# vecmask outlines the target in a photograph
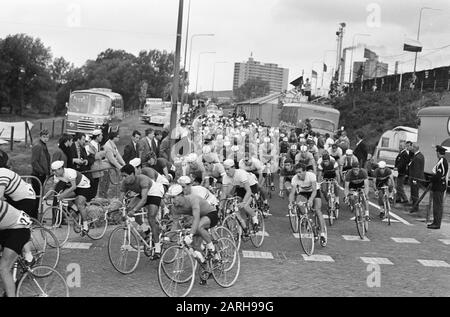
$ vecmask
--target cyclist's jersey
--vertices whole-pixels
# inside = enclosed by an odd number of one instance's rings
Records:
[[[239,169],[249,172],[254,173],[258,173],[262,171],[264,167],[262,162],[259,159],[255,158],[251,158],[251,163],[250,165],[246,165],[244,161],[244,159],[240,160],[239,165]]]
[[[336,169],[338,169],[338,163],[333,159],[335,158],[330,158],[330,163],[326,166],[323,162],[322,158],[319,158],[318,162],[317,163],[319,172],[320,171],[322,171],[323,176],[322,174],[323,179],[332,179],[336,178]]]
[[[275,146],[272,144],[268,143],[269,146],[265,145],[267,144],[262,144],[259,149],[259,151],[260,159],[263,164],[268,163],[271,159],[273,162],[275,155]]]
[[[142,198],[141,195],[142,190],[147,189],[148,189],[148,195],[152,196],[151,193],[152,187],[157,184],[151,180],[148,176],[144,175],[140,174],[142,175],[136,175],[135,177],[135,181],[131,184],[127,184],[124,182],[122,182],[121,187],[121,192],[126,192],[131,191],[137,194],[139,194],[138,198]],[[160,187],[158,186],[154,186],[158,188]],[[160,197],[158,195],[152,195],[156,196]]]
[[[334,152],[331,146],[328,150],[329,155],[332,157],[339,163],[341,159],[342,155],[342,150],[339,148],[337,148]]]
[[[152,168],[148,167],[146,167],[141,169],[141,174],[146,176],[155,181],[158,183],[165,185],[170,185],[170,183],[167,179],[167,178],[158,173],[157,171]]]
[[[313,182],[317,182],[317,178],[315,174],[312,172],[307,171],[304,180],[302,180],[296,175],[292,178],[291,185],[296,188],[298,188],[298,192],[303,193],[312,192],[316,190],[317,190],[317,188],[313,188]]]
[[[223,185],[229,185],[244,188],[246,182],[247,183],[248,183],[250,187],[258,183],[255,175],[251,173],[246,172],[245,170],[237,169],[236,169],[233,177],[228,177],[230,176],[226,175],[223,177]]]
[[[15,208],[6,202],[7,201],[0,200],[0,230],[30,228],[31,225],[31,221],[28,215],[27,215],[22,211]]]
[[[68,168],[64,168],[64,172],[63,176],[59,177],[55,175],[54,180],[55,184],[56,184],[61,181],[66,183],[70,183],[75,180],[76,187],[79,188],[90,188],[90,182],[88,178],[84,175],[77,171],[73,169]]]
[[[192,186],[191,189],[191,194],[198,196],[206,200],[209,204],[213,206],[217,206],[218,204],[218,200],[215,196],[215,195],[210,192],[209,190],[202,186]]]
[[[225,176],[226,174],[225,170],[222,164],[220,163],[216,163],[212,165],[214,166],[213,167],[211,171],[206,170],[205,173],[206,176],[210,176],[215,178],[218,179]]]
[[[280,173],[280,176],[283,176],[285,181],[289,181],[289,183],[296,174],[295,168],[292,167],[291,170],[287,170],[286,168],[283,168]]]
[[[357,159],[355,155],[349,156],[346,155],[342,157],[342,170],[345,171],[352,169],[352,163],[356,161],[357,161]]]
[[[200,210],[200,217],[205,216],[211,212],[216,211],[216,208],[209,203],[203,198],[194,194],[189,194],[191,195],[186,195],[184,196],[185,200],[185,204],[182,206],[177,206],[173,205],[174,209],[175,216],[180,214],[185,215],[193,215],[193,208],[198,207]]]
[[[360,169],[358,174],[356,175],[351,171],[348,172],[345,177],[345,182],[349,182],[349,189],[355,190],[359,189],[364,188],[364,181],[368,179],[368,175],[366,170],[364,169]]]
[[[289,149],[290,144],[287,142],[282,141],[280,144],[280,153],[287,153]]]
[[[18,174],[8,169],[4,168],[0,168],[0,187],[5,187],[4,195],[8,197],[13,201],[19,201],[25,199],[35,199],[36,195],[31,185],[24,181],[22,179]]]
[[[313,154],[309,153],[311,152],[307,152],[305,153],[299,153],[296,155],[295,160],[296,164],[302,164],[306,166],[314,166],[314,162],[315,162]]]
[[[386,168],[384,169],[384,173],[381,172],[383,171],[379,168],[378,168],[374,171],[373,175],[376,180],[375,181],[376,187],[378,188],[383,186],[387,186],[391,175],[392,175],[392,171],[388,168]]]

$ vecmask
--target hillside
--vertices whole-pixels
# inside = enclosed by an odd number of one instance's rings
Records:
[[[450,93],[445,91],[443,92],[424,92],[407,90],[400,92],[370,92],[349,94],[341,98],[336,98],[333,102],[334,107],[341,112],[340,126],[344,126],[352,143],[352,147],[356,142],[356,132],[361,131],[365,134],[367,142],[372,152],[375,148],[381,136],[384,132],[397,126],[406,126],[417,128],[417,114],[418,110],[425,107],[436,106],[450,105]]]

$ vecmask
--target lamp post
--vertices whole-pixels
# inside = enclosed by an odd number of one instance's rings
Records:
[[[224,61],[220,62],[215,62],[213,68],[213,72],[212,87],[212,100],[214,97],[214,89],[215,75],[215,71],[216,67],[215,69],[216,64],[224,64],[228,63],[227,61]]]
[[[355,40],[357,36],[365,36],[369,37],[371,36],[370,34],[358,33],[353,36],[351,57],[350,64],[349,82],[350,84],[352,83],[353,71],[353,54],[355,47]]]
[[[189,62],[188,72],[189,76],[191,75],[190,73],[192,57],[192,46],[193,40],[195,37],[210,36],[214,36],[214,34],[193,34],[191,37],[190,45]],[[188,79],[188,82],[186,92],[189,93],[189,90],[190,82]]]
[[[198,58],[197,72],[196,85],[196,95],[198,92],[198,81],[200,65],[200,59],[202,55],[207,54],[214,54],[217,52],[200,52]]]
[[[189,0],[188,9],[188,13],[187,24],[185,40],[184,64],[183,68],[184,72],[183,76],[182,89],[181,103],[180,112],[180,118],[182,116],[185,100],[185,94],[186,82],[187,76],[186,78],[187,54],[188,40],[189,32],[190,20],[190,16],[191,0]]]

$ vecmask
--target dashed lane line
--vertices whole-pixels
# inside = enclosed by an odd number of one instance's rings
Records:
[[[88,243],[72,242],[68,242],[61,248],[68,249],[82,249],[87,250],[91,247],[92,243]]]
[[[273,254],[270,252],[252,251],[242,251],[244,259],[245,258],[251,258],[268,259],[274,259]]]
[[[417,240],[413,238],[399,238],[391,237],[392,240],[397,243],[408,243],[415,244],[419,244],[421,243]]]
[[[447,262],[439,260],[416,260],[424,266],[429,267],[445,267],[450,268],[450,264],[447,263]]]
[[[378,258],[364,257],[360,257],[360,258],[364,263],[369,264],[390,265],[395,265],[387,258]]]
[[[450,239],[437,239],[446,245],[450,245]]]
[[[362,240],[360,236],[347,235],[343,235],[341,236],[345,239],[343,240],[352,241],[359,241],[370,242],[370,240],[366,237],[365,236]]]
[[[306,261],[323,262],[335,262],[333,258],[331,256],[325,255],[313,255],[309,256],[305,254],[302,254],[303,259]]]

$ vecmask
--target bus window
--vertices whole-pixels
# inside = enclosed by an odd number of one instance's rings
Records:
[[[389,146],[389,138],[387,138],[383,137],[382,140],[382,142],[381,147],[386,148],[390,147]]]

